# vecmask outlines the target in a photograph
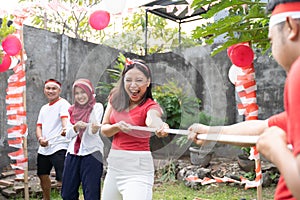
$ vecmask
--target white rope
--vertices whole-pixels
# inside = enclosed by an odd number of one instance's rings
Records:
[[[51,136],[53,137],[46,138],[45,142],[46,141],[49,141],[56,138],[60,136],[65,137],[60,134],[62,133],[60,133],[56,135]],[[97,125],[101,127],[103,125],[101,123],[97,122],[96,123]],[[93,124],[91,123],[87,123],[87,126]]]
[[[56,138],[60,136],[62,136],[60,132],[59,134],[55,135],[54,135],[51,137],[45,139],[45,141],[49,141]]]
[[[229,135],[214,133],[210,133],[212,134],[199,134],[197,135],[197,139],[202,140],[212,141],[223,142],[235,143],[246,144],[251,144],[255,145],[257,141],[259,136],[239,135]],[[179,129],[164,129],[164,131],[171,134],[184,135],[189,135],[187,134],[191,131]],[[158,129],[156,128],[145,127],[139,126],[132,126],[128,127],[131,128],[133,130],[138,130],[143,131],[154,132]]]
[[[234,143],[255,145],[257,141],[259,136],[239,135],[228,135],[215,133],[211,133],[209,134],[199,134],[197,135],[197,139],[210,141],[223,142]],[[181,129],[164,129],[164,131],[170,134],[183,135],[188,135],[190,131]],[[154,132],[158,129],[157,128],[153,128],[140,126],[129,126],[130,129],[135,130],[143,131]],[[58,134],[46,139],[46,141],[48,141],[56,138],[62,135]],[[101,125],[100,122],[98,125],[102,126]]]

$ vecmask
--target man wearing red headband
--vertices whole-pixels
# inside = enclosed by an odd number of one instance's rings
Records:
[[[51,185],[51,181],[49,176],[51,171],[54,166],[55,170],[57,183],[61,186],[63,167],[64,169],[64,161],[69,142],[65,137],[61,136],[61,133],[65,130],[69,117],[68,110],[71,104],[66,100],[60,97],[61,91],[61,83],[54,79],[50,79],[45,82],[44,89],[44,93],[48,100],[48,103],[42,106],[39,113],[36,130],[36,135],[39,145],[37,160],[37,174],[39,177],[41,186],[43,193],[43,200],[50,200]]]
[[[197,140],[197,134],[210,133],[230,134],[241,135],[260,135],[259,139],[256,145],[258,151],[266,157],[270,161],[276,165],[281,174],[276,190],[274,199],[279,200],[291,200],[300,199],[300,111],[300,97],[299,93],[300,89],[300,0],[271,0],[268,4],[267,10],[272,12],[269,25],[269,38],[272,44],[272,53],[274,58],[283,68],[287,73],[287,77],[284,92],[284,103],[285,111],[279,114],[273,116],[266,120],[250,120],[235,124],[226,126],[214,127],[206,126],[202,124],[194,124],[189,127],[190,132],[189,138],[198,144],[202,144],[203,140]]]
[[[257,143],[257,150],[261,153],[269,160],[275,164],[280,171],[281,175],[275,195],[275,199],[300,199],[300,192],[299,188],[300,184],[300,107],[300,97],[299,93],[300,89],[300,8],[300,1],[295,1],[289,0],[284,1],[274,0],[269,3],[268,10],[272,12],[269,25],[269,38],[272,44],[272,53],[275,60],[287,71],[287,77],[284,92],[284,103],[285,111],[282,113],[269,119],[269,126],[260,137]],[[292,146],[292,150],[288,149],[288,144]]]

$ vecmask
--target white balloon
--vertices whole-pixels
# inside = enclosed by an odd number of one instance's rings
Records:
[[[235,85],[236,81],[237,81],[237,77],[238,75],[242,75],[244,74],[242,68],[238,67],[234,65],[232,65],[229,70],[228,75],[230,82]]]
[[[123,12],[126,6],[126,0],[104,0],[102,1],[103,9],[107,11],[111,14],[119,14]]]

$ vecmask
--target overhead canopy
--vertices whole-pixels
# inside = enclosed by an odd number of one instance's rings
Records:
[[[189,22],[202,19],[201,15],[207,12],[209,8],[210,7],[197,9],[196,10],[192,9],[190,4],[191,0],[155,0],[151,2],[141,6],[141,7],[145,7],[146,11],[146,21],[145,42],[145,55],[147,55],[148,51],[147,39],[148,13],[149,12],[159,16],[173,21],[178,23],[179,25],[179,34],[178,38],[179,42],[179,48],[181,44],[181,24],[187,22]]]
[[[191,9],[189,3],[185,0],[156,0],[151,2],[144,5],[142,6],[146,8],[146,10],[149,12],[164,18],[180,23],[188,22],[196,20],[202,19],[201,14],[202,14],[206,13],[208,9],[202,8],[195,10]]]

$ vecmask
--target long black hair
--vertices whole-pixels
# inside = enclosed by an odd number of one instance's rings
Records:
[[[111,91],[109,96],[109,100],[113,108],[119,112],[123,111],[129,107],[130,103],[130,99],[128,95],[125,90],[124,81],[125,74],[130,70],[134,68],[136,68],[142,72],[146,77],[152,81],[151,71],[150,69],[145,62],[145,61],[138,59],[134,59],[127,62],[126,62],[124,70],[122,72],[121,77],[117,83],[117,84]],[[138,104],[140,105],[144,104],[148,98],[153,99],[152,94],[152,84],[150,81],[150,85],[148,86],[146,91],[140,103]]]

